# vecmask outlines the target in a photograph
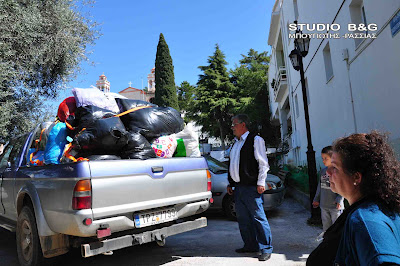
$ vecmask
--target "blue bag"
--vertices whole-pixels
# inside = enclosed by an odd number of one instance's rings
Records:
[[[45,164],[59,164],[61,158],[63,154],[64,148],[67,143],[66,136],[67,138],[67,128],[65,123],[59,122],[51,129],[51,130],[48,137],[45,149],[44,160]]]

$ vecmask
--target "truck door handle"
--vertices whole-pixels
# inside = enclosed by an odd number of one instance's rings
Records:
[[[151,168],[153,173],[158,173],[163,172],[163,167],[161,166],[155,166]]]

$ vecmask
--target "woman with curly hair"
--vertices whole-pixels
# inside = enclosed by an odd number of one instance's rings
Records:
[[[355,134],[338,140],[334,143],[331,167],[327,170],[330,177],[330,186],[332,190],[346,198],[350,206],[325,233],[323,242],[311,253],[307,261],[307,265],[314,265],[323,263],[323,265],[371,265],[400,265],[400,164],[395,157],[393,150],[389,145],[385,136],[374,131],[369,134]]]

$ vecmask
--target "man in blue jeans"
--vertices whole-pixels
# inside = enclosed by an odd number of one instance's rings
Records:
[[[269,168],[264,141],[261,137],[248,131],[248,115],[240,114],[233,117],[231,126],[233,133],[236,137],[236,141],[231,150],[230,155],[230,161],[228,175],[229,184],[226,189],[229,195],[234,195],[237,218],[241,235],[244,242],[244,247],[235,250],[238,253],[243,253],[256,252],[260,251],[259,260],[264,261],[268,260],[271,256],[272,250],[272,239],[270,227],[263,208],[263,193],[265,190],[265,182]]]

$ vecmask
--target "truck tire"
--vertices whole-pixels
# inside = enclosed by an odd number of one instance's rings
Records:
[[[157,245],[161,247],[164,247],[166,243],[166,239],[162,239],[164,240],[156,240]]]
[[[229,220],[235,221],[237,220],[235,208],[235,204],[234,197],[230,195],[227,195],[223,202],[223,210],[225,214]]]
[[[20,265],[27,266],[33,266],[40,265],[43,260],[43,254],[41,248],[35,217],[32,209],[28,206],[24,206],[19,214],[17,222],[16,239],[18,257]]]

